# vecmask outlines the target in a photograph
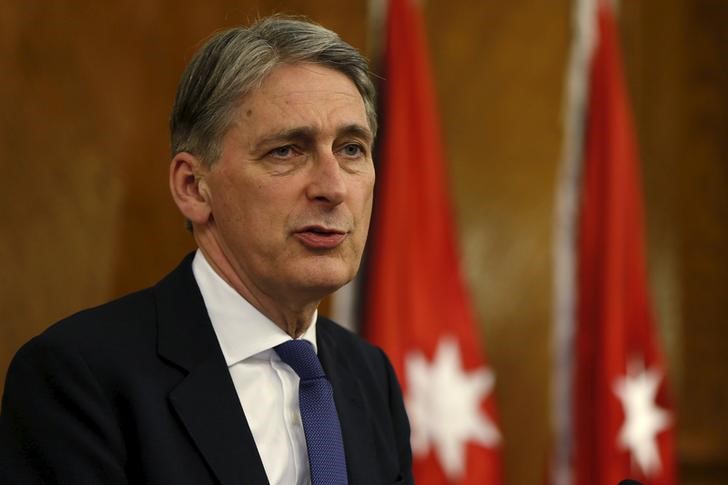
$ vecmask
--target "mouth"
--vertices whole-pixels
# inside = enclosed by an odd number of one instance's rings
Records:
[[[333,249],[342,243],[347,235],[348,232],[333,228],[327,228],[322,226],[315,225],[304,227],[294,232],[294,235],[306,248],[320,250]]]

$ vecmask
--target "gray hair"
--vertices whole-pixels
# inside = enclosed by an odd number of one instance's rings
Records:
[[[354,83],[362,97],[370,129],[375,133],[377,128],[375,91],[366,59],[354,48],[339,38],[337,34],[311,21],[279,16],[272,16],[259,21],[248,27],[237,27],[218,33],[208,40],[194,56],[181,77],[170,121],[172,155],[185,151],[201,158],[209,167],[220,157],[222,138],[230,126],[234,112],[245,95],[260,85],[264,79],[277,65],[310,62],[328,67],[344,74]]]

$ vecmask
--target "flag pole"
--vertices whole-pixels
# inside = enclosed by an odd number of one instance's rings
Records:
[[[570,57],[565,76],[562,116],[564,138],[559,175],[557,179],[554,242],[554,262],[553,349],[554,387],[552,409],[553,428],[555,433],[551,479],[553,485],[572,485],[571,466],[573,445],[572,398],[574,367],[574,345],[576,302],[576,237],[585,126],[589,81],[589,67],[596,40],[595,17],[598,0],[573,0],[572,5],[572,40],[570,50]]]

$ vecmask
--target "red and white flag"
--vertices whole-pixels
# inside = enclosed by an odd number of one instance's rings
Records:
[[[370,340],[384,349],[392,361],[401,383],[411,424],[415,479],[420,484],[501,484],[500,446],[501,438],[494,401],[495,375],[488,366],[482,350],[471,303],[460,268],[451,204],[447,188],[448,180],[421,14],[412,0],[390,0],[387,14],[384,84],[383,132],[380,136],[382,146],[378,168],[378,189],[366,284],[364,333]]]
[[[638,479],[646,485],[676,484],[674,449],[675,417],[668,395],[665,364],[650,302],[646,269],[643,212],[636,142],[623,75],[612,2],[605,0],[581,0],[576,3],[576,36],[569,76],[565,156],[559,191],[556,253],[555,358],[554,420],[556,438],[553,484],[615,484],[626,478]]]

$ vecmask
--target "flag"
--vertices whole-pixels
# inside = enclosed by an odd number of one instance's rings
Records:
[[[581,484],[614,484],[625,478],[637,479],[648,485],[676,484],[674,448],[675,415],[669,399],[665,364],[650,302],[646,268],[643,213],[636,140],[622,70],[617,31],[611,1],[591,0],[577,3],[578,42],[572,54],[570,120],[565,133],[577,139],[567,140],[564,173],[559,202],[561,225],[557,230],[560,240],[557,246],[557,292],[555,332],[556,386],[554,394],[556,450],[553,482],[558,485]]]
[[[365,288],[365,335],[388,354],[401,382],[411,426],[415,477],[418,484],[501,484],[500,446],[501,442],[494,400],[495,375],[488,366],[481,348],[472,306],[461,272],[447,179],[446,167],[421,15],[411,0],[391,0],[388,5],[386,31],[382,145],[379,158],[376,204]]]

